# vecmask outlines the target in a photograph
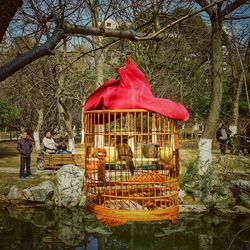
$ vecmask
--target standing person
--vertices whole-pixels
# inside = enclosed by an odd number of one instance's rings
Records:
[[[225,154],[226,152],[228,140],[229,140],[231,132],[224,123],[221,123],[217,131],[216,132],[216,138],[220,145],[220,149],[222,154]]]
[[[130,146],[128,145],[127,141],[128,140],[124,138],[122,141],[120,138],[118,138],[116,148],[118,153],[118,157],[121,161],[122,160],[126,161],[126,165],[129,169],[132,176],[134,175],[134,164],[132,159],[133,157],[133,153]]]
[[[56,153],[56,152],[60,145],[56,143],[52,137],[52,135],[50,131],[46,131],[44,135],[45,135],[42,141],[42,142],[44,146],[44,151],[48,153]]]
[[[26,172],[27,176],[31,178],[33,177],[31,173],[30,165],[31,161],[32,145],[32,143],[30,137],[29,137],[26,129],[22,129],[21,132],[21,138],[18,142],[17,145],[17,149],[20,153],[21,156],[20,161],[20,173],[19,177],[20,179],[24,179],[25,177],[25,173],[24,175],[25,169],[25,165],[26,167]]]

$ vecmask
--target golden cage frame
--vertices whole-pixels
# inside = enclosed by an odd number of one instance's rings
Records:
[[[85,178],[86,205],[89,210],[96,214],[98,219],[111,226],[115,226],[120,225],[128,221],[145,221],[168,220],[172,221],[173,223],[177,222],[179,214],[179,150],[177,121],[169,119],[159,114],[141,109],[131,109],[127,110],[95,110],[84,112]],[[130,153],[128,153],[130,147]]]

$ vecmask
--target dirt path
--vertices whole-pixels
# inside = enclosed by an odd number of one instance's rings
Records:
[[[17,141],[0,141],[0,173],[19,173],[20,163],[20,156],[16,148]],[[34,149],[31,156],[31,171],[32,173],[41,174],[49,174],[54,171],[52,170],[37,170],[37,165],[36,161],[37,157],[38,154],[37,154]],[[76,149],[77,153],[83,153],[83,149],[82,145],[77,145]]]
[[[20,162],[20,156],[16,148],[16,145],[17,141],[1,141],[0,144],[0,172],[18,173],[19,172]],[[37,155],[36,153],[32,153],[31,162],[31,169],[34,170],[36,169],[36,161]]]

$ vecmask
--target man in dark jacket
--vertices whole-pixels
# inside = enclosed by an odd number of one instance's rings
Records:
[[[21,132],[21,138],[18,142],[17,145],[17,149],[20,153],[21,155],[20,162],[21,160],[20,171],[20,179],[24,179],[25,178],[24,174],[25,168],[25,164],[26,166],[26,172],[28,177],[32,178],[31,170],[30,169],[31,155],[32,149],[32,145],[31,141],[29,137],[26,129],[23,129]]]
[[[222,154],[225,154],[226,153],[227,145],[229,139],[232,132],[229,129],[224,123],[221,123],[217,131],[216,132],[216,138],[220,145],[220,149]]]

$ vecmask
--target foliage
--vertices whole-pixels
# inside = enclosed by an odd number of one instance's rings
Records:
[[[20,118],[20,115],[21,113],[17,106],[14,105],[6,99],[0,99],[0,125],[1,127],[16,126]]]
[[[189,163],[187,166],[186,173],[185,171],[184,175],[181,175],[180,180],[180,184],[181,188],[185,190],[185,185],[188,184],[192,183],[194,180],[198,175],[198,167],[197,160],[190,162]]]

